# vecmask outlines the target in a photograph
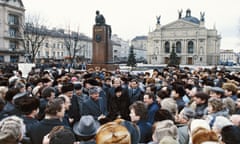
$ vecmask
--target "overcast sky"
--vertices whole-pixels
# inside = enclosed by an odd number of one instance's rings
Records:
[[[233,49],[237,52],[240,52],[240,0],[22,0],[26,10],[26,15],[38,15],[46,21],[47,26],[59,28],[66,28],[69,24],[72,30],[77,31],[78,27],[80,32],[85,34],[90,37],[92,37],[92,28],[95,22],[95,11],[98,10],[104,15],[107,24],[111,25],[113,34],[116,34],[124,40],[132,40],[135,36],[146,35],[155,28],[156,22],[156,16],[161,15],[161,25],[165,25],[178,19],[178,10],[183,9],[183,16],[185,16],[185,12],[189,7],[191,10],[191,15],[200,18],[200,12],[205,12],[205,25],[208,29],[212,29],[215,24],[218,33],[222,35],[221,45],[221,49]]]

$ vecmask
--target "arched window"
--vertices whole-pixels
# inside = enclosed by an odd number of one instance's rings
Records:
[[[188,53],[193,53],[194,51],[194,45],[192,41],[189,41],[188,44]]]
[[[164,45],[165,51],[165,53],[170,53],[170,46],[169,42],[165,42],[165,47]]]
[[[181,53],[181,42],[179,40],[176,44],[176,53]]]

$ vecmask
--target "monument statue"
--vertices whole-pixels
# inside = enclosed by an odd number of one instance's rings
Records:
[[[112,70],[117,66],[113,64],[113,58],[111,36],[112,31],[110,25],[106,24],[106,21],[103,15],[97,10],[96,13],[95,19],[95,23],[93,26],[93,49],[92,60],[92,64],[90,64],[86,67],[88,68],[93,67],[104,67],[108,69],[108,70]]]
[[[161,14],[160,16],[156,16],[157,20],[157,24],[160,24]]]
[[[101,14],[100,13],[97,9],[96,14],[95,21],[96,25],[105,25],[105,19],[103,15]]]
[[[101,14],[100,14],[99,10],[96,11],[95,24],[97,26],[104,26],[108,27],[109,35],[110,39],[111,38],[112,30],[111,31],[111,26],[106,24],[106,22],[104,16]]]

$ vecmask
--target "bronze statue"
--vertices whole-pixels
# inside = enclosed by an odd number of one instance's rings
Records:
[[[97,9],[96,14],[95,21],[96,25],[105,25],[105,19],[103,15],[101,14],[100,13]]]
[[[204,15],[205,17],[205,12],[200,12],[201,19],[200,20],[204,22],[205,20]]]
[[[161,24],[160,23],[161,14],[160,16],[156,16],[157,20],[157,24]]]
[[[179,17],[177,18],[181,19],[183,10],[181,9],[182,10],[178,10]]]

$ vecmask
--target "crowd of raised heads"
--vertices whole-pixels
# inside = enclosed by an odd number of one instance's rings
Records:
[[[53,67],[49,70],[42,69],[38,71],[34,68],[29,72],[27,77],[23,77],[21,71],[10,72],[5,69],[0,69],[0,144],[240,144],[240,72],[231,72],[224,68],[220,69],[216,67],[210,68],[203,68],[199,67],[195,69],[187,67],[181,68],[173,66],[160,69],[154,69],[153,73],[145,72],[134,74],[130,72],[121,72],[119,68],[111,72],[104,68],[97,67],[82,71],[59,69]]]

